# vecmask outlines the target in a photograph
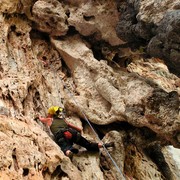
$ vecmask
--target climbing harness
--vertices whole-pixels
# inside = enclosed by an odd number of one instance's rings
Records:
[[[117,164],[108,151],[103,142],[102,145],[106,153],[109,157],[116,168],[117,170],[120,174],[123,180],[125,180],[126,179],[122,172],[121,171],[121,170],[118,166]],[[84,117],[84,118],[89,125],[92,130],[97,138],[99,142],[102,142],[99,137],[95,130],[88,119],[84,112],[81,108],[79,108],[81,113]],[[70,91],[68,87],[66,85],[62,78],[60,76],[60,80],[64,87],[67,91],[70,98],[72,98],[72,99],[75,103],[77,106],[77,107],[81,107],[77,105],[79,104],[78,103],[74,97],[74,96]],[[55,70],[53,67],[52,69],[54,73],[54,78],[56,75]],[[57,87],[57,84],[56,85]],[[59,96],[59,93],[58,94]]]

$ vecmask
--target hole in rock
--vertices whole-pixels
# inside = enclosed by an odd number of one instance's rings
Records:
[[[104,59],[104,57],[101,50],[101,43],[99,42],[100,43],[92,44],[92,50],[94,57],[98,60]]]
[[[2,72],[3,74],[4,70],[2,66],[1,61],[0,63],[0,72]]]
[[[27,176],[29,173],[29,169],[27,168],[23,168],[23,176]]]
[[[61,174],[62,176],[63,171],[61,170],[60,165],[58,165],[53,173],[52,173],[51,177],[54,178],[59,176],[59,178]]]
[[[47,33],[38,31],[37,29],[32,29],[30,33],[30,38],[33,39],[42,39],[48,42],[50,41],[49,36]]]
[[[87,21],[90,21],[95,19],[95,17],[93,16],[85,16],[84,14],[83,18]]]
[[[12,155],[12,157],[15,161],[16,159],[16,155]]]
[[[28,88],[28,93],[30,93],[32,89],[32,88],[31,84]]]
[[[16,30],[16,26],[14,25],[11,26],[11,31],[15,31]]]
[[[40,100],[40,96],[39,92],[36,92],[35,95],[36,99],[39,100]]]
[[[71,35],[69,36],[77,34],[78,32],[75,28],[74,26],[69,26],[69,28],[66,36]]]
[[[67,77],[71,77],[71,71],[64,61],[63,60],[61,61],[62,65],[62,71]]]
[[[47,60],[47,57],[43,56],[42,58],[44,61]]]
[[[120,57],[119,57],[118,53],[116,53],[112,60],[112,61],[117,63],[120,67],[126,68],[131,62],[131,58],[123,57],[124,58]]]
[[[148,155],[157,166],[162,173],[165,177],[165,178],[169,179],[173,178],[171,176],[171,171],[168,164],[167,163],[163,154],[161,150],[161,146],[157,144],[154,145],[150,147],[145,149],[146,154]]]
[[[17,32],[16,35],[19,36],[22,34],[19,32]]]
[[[48,23],[50,22],[46,22],[45,24],[50,27],[52,26]]]
[[[64,13],[66,14],[68,18],[70,17],[70,13],[69,9]]]

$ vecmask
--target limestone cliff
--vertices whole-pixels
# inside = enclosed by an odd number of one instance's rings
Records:
[[[42,179],[49,180],[65,179],[80,180],[97,180],[136,179],[140,180],[149,179],[158,180],[165,179],[178,180],[180,176],[180,170],[169,149],[169,145],[180,148],[180,117],[179,108],[180,104],[179,53],[179,1],[137,0],[117,1],[105,0],[74,0],[1,0],[0,5],[0,138],[0,179],[6,180],[19,179],[38,180]],[[38,115],[46,116],[47,110],[52,105],[58,105],[66,108],[67,114],[67,120],[83,128],[82,135],[93,142],[100,139],[104,142],[115,141],[115,147],[107,150],[103,149],[98,153],[88,152],[79,146],[80,152],[71,159],[65,156],[53,139],[53,136],[47,127],[34,118]],[[91,123],[99,138],[94,133],[87,122],[87,118]]]

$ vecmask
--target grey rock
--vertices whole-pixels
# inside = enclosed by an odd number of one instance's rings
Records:
[[[179,76],[180,74],[180,70],[179,72],[180,66],[180,60],[179,62],[180,56],[180,10],[176,10],[168,12],[167,12],[160,24],[157,30],[157,35],[151,39],[151,40],[148,45],[148,53],[152,56],[163,58],[168,66],[170,70]]]

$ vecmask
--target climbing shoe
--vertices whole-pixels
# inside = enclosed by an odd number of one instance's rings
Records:
[[[71,159],[73,156],[73,152],[70,152],[68,155],[69,158]]]
[[[73,156],[73,152],[69,150],[67,150],[65,154],[67,157],[72,158]]]
[[[78,154],[79,150],[75,148],[72,148],[71,151],[72,152],[75,154]]]
[[[107,148],[110,147],[114,147],[114,142],[109,142],[111,143],[106,143],[103,145]]]

